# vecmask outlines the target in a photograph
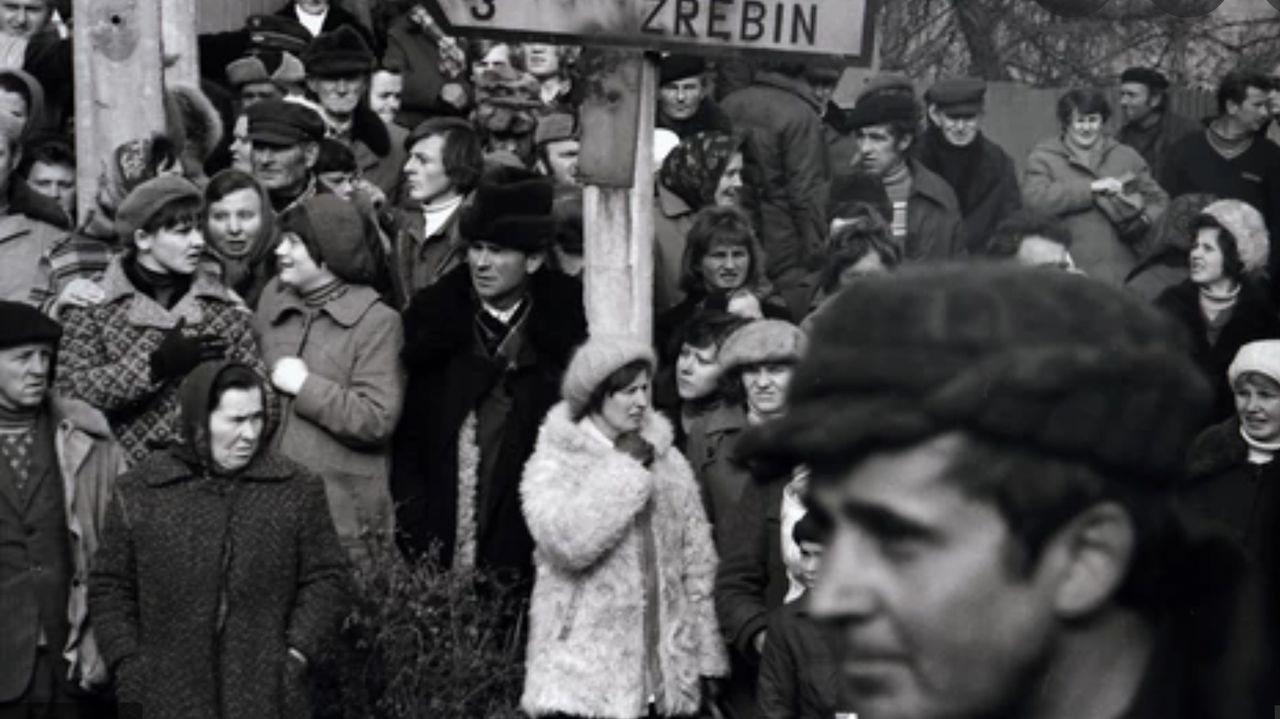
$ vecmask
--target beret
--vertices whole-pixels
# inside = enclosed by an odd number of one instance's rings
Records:
[[[342,25],[335,31],[318,35],[306,49],[301,58],[306,68],[307,74],[312,77],[322,77],[369,74],[376,68],[376,58],[366,42],[359,32],[349,25]]]
[[[919,120],[919,110],[914,98],[903,94],[882,92],[863,97],[848,114],[849,127],[856,129],[872,125],[899,123],[917,124]]]
[[[260,14],[250,16],[246,21],[245,28],[251,48],[255,50],[279,50],[297,55],[303,52],[312,41],[312,34],[297,19],[276,15],[266,15]]]
[[[645,361],[652,372],[657,363],[653,349],[646,343],[626,335],[593,335],[576,350],[567,367],[562,383],[562,396],[568,405],[571,416],[578,417],[582,415],[595,389],[614,372],[635,361]]]
[[[531,177],[502,183],[487,179],[482,181],[463,210],[459,220],[459,231],[467,242],[484,242],[528,253],[546,250],[555,237],[557,223],[553,213],[554,188],[551,180],[541,177]]]
[[[929,88],[925,95],[926,102],[937,105],[939,109],[954,115],[971,116],[982,112],[986,89],[986,81],[974,78],[953,78],[939,81]]]
[[[1127,69],[1122,73],[1120,81],[1122,84],[1127,83],[1139,83],[1156,90],[1166,90],[1169,86],[1169,82],[1166,76],[1159,72],[1153,69],[1144,67],[1132,67]]]
[[[250,141],[270,145],[287,147],[304,142],[318,142],[326,136],[326,127],[323,118],[314,110],[300,103],[273,99],[255,103],[246,110],[248,121],[248,137]]]
[[[571,139],[578,139],[581,135],[577,116],[573,113],[556,112],[545,115],[539,119],[534,136],[535,146],[539,146],[545,143]]]
[[[115,220],[115,230],[118,237],[125,242],[130,242],[135,232],[140,229],[163,207],[173,202],[186,199],[192,199],[202,202],[203,197],[199,188],[187,179],[176,174],[162,174],[135,187],[123,200],[117,209]]]
[[[266,52],[237,59],[226,66],[226,74],[229,84],[235,88],[251,83],[267,82],[284,83],[297,83],[305,80],[306,72],[300,60],[289,52]]]
[[[62,335],[61,325],[31,305],[7,300],[0,300],[0,349],[6,349],[22,345],[35,344],[48,344],[56,346]]]
[[[707,62],[702,56],[674,53],[668,53],[663,55],[659,61],[659,85],[670,83],[687,78],[704,74],[707,69]]]
[[[961,431],[1096,467],[1117,478],[1151,489],[1169,489],[1184,469],[1186,447],[1204,426],[1212,391],[1191,355],[1188,335],[1176,320],[1129,292],[1082,276],[1002,264],[943,263],[860,280],[838,294],[812,325],[809,348],[791,380],[787,416],[745,433],[738,448],[742,457],[774,470],[801,463],[844,466],[882,447],[910,445],[950,431]]]

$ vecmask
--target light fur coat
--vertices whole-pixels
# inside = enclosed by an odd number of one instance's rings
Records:
[[[696,714],[700,703],[700,678],[727,675],[728,666],[715,615],[712,595],[717,559],[700,495],[689,465],[672,445],[673,431],[666,419],[652,412],[641,433],[655,448],[655,460],[649,470],[627,454],[611,448],[572,419],[563,401],[548,413],[521,482],[522,509],[535,542],[536,581],[530,606],[530,631],[522,709],[534,717],[558,712],[609,719],[631,719],[647,714],[649,697],[645,695],[645,583],[641,558],[644,542],[638,518],[647,506],[653,506],[651,525],[658,577],[658,655],[662,675],[658,709],[663,716]]]

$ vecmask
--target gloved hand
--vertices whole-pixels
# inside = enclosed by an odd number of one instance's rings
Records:
[[[183,377],[201,362],[224,359],[228,346],[227,341],[220,337],[208,334],[191,337],[184,335],[182,331],[185,324],[185,317],[167,333],[158,348],[150,354],[150,369],[152,380],[156,382]]]
[[[647,468],[654,462],[655,452],[654,446],[637,433],[629,432],[619,435],[615,440],[614,445],[616,449],[629,455]]]
[[[270,378],[273,386],[281,392],[290,395],[296,395],[301,389],[309,374],[309,370],[302,359],[295,357],[283,357],[276,362],[272,370]]]

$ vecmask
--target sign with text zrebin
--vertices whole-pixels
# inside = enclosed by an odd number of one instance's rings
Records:
[[[460,34],[535,39],[574,44],[604,45],[695,52],[757,52],[844,56],[853,64],[869,64],[872,41],[871,0],[434,0],[436,20]]]

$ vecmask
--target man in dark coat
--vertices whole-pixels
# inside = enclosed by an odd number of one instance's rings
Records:
[[[155,453],[120,478],[90,579],[89,602],[100,644],[112,670],[121,704],[141,708],[141,716],[199,719],[309,718],[307,668],[325,653],[350,605],[350,571],[332,522],[322,479],[268,449],[264,385],[259,375],[245,364],[208,362],[195,370],[182,385],[182,442]]]
[[[542,267],[556,228],[552,215],[553,188],[545,178],[521,178],[508,183],[482,182],[460,220],[462,236],[468,243],[466,262],[415,295],[404,314],[405,342],[403,357],[409,376],[405,408],[393,445],[391,491],[396,503],[401,549],[414,558],[438,548],[443,566],[476,566],[513,571],[518,578],[530,576],[533,543],[523,518],[518,490],[524,464],[533,449],[543,416],[559,398],[559,381],[573,349],[585,338],[585,318],[579,281]]]
[[[986,83],[980,79],[957,78],[938,81],[925,94],[929,126],[918,147],[916,157],[920,163],[946,180],[957,196],[962,219],[962,242],[970,255],[980,255],[986,252],[988,242],[998,224],[1021,206],[1021,195],[1014,160],[999,146],[981,132]]]
[[[811,614],[834,638],[848,700],[860,716],[1051,719],[1164,719],[1266,717],[1273,709],[1261,692],[1265,668],[1249,597],[1257,588],[1238,549],[1222,536],[1199,533],[1176,512],[1172,496],[1188,444],[1201,423],[1210,390],[1187,355],[1185,334],[1151,305],[1116,288],[1074,274],[1029,270],[1001,262],[912,268],[855,283],[839,295],[814,325],[809,347],[792,380],[786,417],[748,430],[738,449],[766,477],[800,463],[811,468],[809,498],[834,519],[835,529],[809,602]]]
[[[697,133],[714,131],[732,133],[732,125],[727,115],[716,103],[710,92],[706,60],[699,56],[675,54],[665,54],[659,62],[659,87],[656,126],[675,132],[682,140]]]
[[[1142,67],[1130,67],[1122,73],[1120,81],[1120,107],[1123,123],[1117,138],[1120,142],[1137,150],[1148,164],[1154,177],[1161,178],[1174,146],[1185,137],[1201,131],[1201,125],[1193,119],[1175,113],[1168,105],[1169,81],[1163,74],[1153,69]]]

